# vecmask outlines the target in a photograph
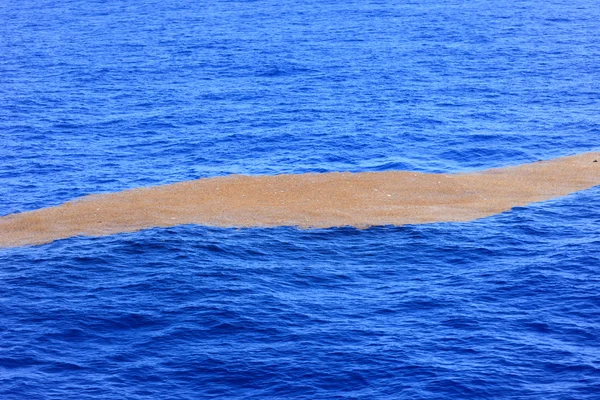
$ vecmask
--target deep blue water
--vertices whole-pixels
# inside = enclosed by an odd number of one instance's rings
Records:
[[[433,172],[467,171],[546,159],[600,148],[600,8],[595,1],[296,1],[178,1],[0,0],[0,215],[54,205],[82,195],[233,173],[256,174],[404,169]],[[97,238],[71,238],[46,245],[0,250],[0,399],[195,399],[199,398],[514,399],[600,399],[600,187],[473,222],[359,229],[300,230],[295,228],[225,229],[191,225]]]

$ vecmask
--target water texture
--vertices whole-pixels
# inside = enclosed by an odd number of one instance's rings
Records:
[[[593,1],[436,2],[348,1],[242,1],[193,2],[171,1],[0,1],[0,215],[55,205],[78,196],[219,175],[408,169],[426,172],[461,172],[534,161],[598,149],[600,84],[600,9]],[[13,399],[381,398],[402,399],[597,399],[600,392],[600,187],[469,223],[446,223],[394,228],[302,230],[293,228],[225,229],[190,225],[96,238],[73,238],[39,246],[0,250],[0,398]]]

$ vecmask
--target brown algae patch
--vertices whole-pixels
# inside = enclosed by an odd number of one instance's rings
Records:
[[[343,226],[367,227],[377,225],[399,225],[472,220],[500,213],[515,207],[559,197],[600,184],[600,152],[592,152],[556,159],[471,173],[447,174],[430,174],[404,171],[253,176],[238,175],[195,180],[160,186],[140,188],[107,194],[86,196],[57,206],[0,217],[0,248],[45,243],[74,236],[100,236],[123,232],[131,232],[152,227],[165,227],[183,224],[197,224],[221,227],[251,227],[296,226],[304,228],[323,228]]]

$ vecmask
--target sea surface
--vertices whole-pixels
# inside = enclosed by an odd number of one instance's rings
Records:
[[[535,161],[600,149],[600,8],[595,0],[458,1],[442,0],[396,1],[180,1],[0,0],[0,216],[55,205],[79,196],[227,174],[272,174],[313,172],[410,170],[428,172],[463,172]],[[600,187],[574,194],[468,223],[441,223],[415,226],[303,230],[295,228],[229,229],[189,225],[95,238],[77,237],[43,245],[0,250],[0,399],[61,399],[600,399]]]

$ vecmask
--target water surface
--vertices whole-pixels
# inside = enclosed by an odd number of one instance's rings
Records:
[[[25,0],[0,4],[0,216],[52,206],[80,196],[216,176],[321,172],[406,170],[430,173],[459,173],[524,163],[598,150],[600,82],[600,8],[592,1],[439,2],[327,1],[246,1],[186,2],[171,0],[134,2]],[[599,189],[592,189],[473,222],[356,229],[253,228],[241,230],[189,225],[95,238],[76,237],[44,245],[0,250],[0,397],[9,399],[202,398],[484,398],[595,399],[600,391],[599,211]]]

